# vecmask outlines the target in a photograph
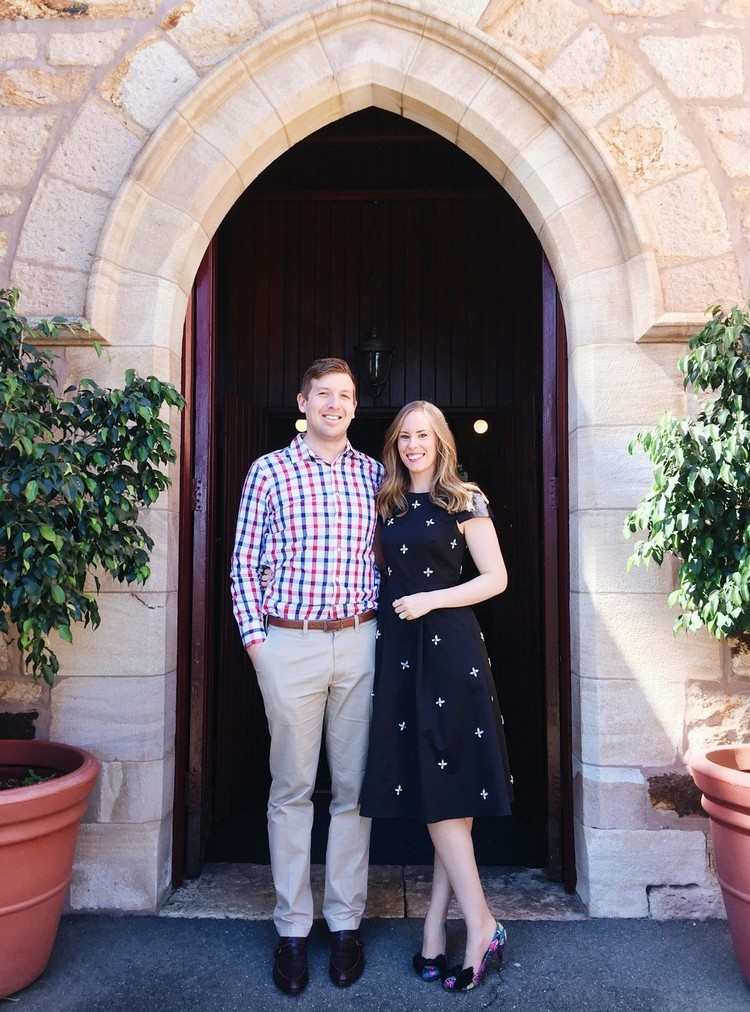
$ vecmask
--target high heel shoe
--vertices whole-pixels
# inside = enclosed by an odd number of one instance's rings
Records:
[[[424,957],[420,951],[414,955],[412,962],[414,969],[423,981],[430,982],[440,978],[444,978],[447,971],[447,960],[445,954],[441,954],[435,957]],[[447,921],[443,929],[447,940]]]
[[[497,960],[499,965],[502,961],[503,952],[507,939],[507,933],[502,924],[498,920],[495,930],[478,968],[475,972],[473,967],[462,968],[457,966],[443,979],[443,988],[449,991],[459,992],[468,991],[479,985],[484,978],[492,961]]]
[[[443,954],[431,958],[427,958],[418,953],[413,956],[413,966],[416,972],[424,982],[430,982],[438,979],[444,976],[447,967],[446,956]]]

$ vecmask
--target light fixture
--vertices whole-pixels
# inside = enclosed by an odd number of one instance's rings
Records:
[[[388,342],[378,337],[376,327],[372,326],[370,335],[355,350],[358,363],[358,372],[365,381],[373,399],[377,399],[382,393],[389,379],[394,350]]]
[[[486,434],[489,428],[488,422],[484,418],[479,418],[474,421],[473,428],[476,433],[480,435]]]
[[[303,433],[307,431],[307,422],[306,418],[298,418],[295,422],[295,428],[297,432]]]

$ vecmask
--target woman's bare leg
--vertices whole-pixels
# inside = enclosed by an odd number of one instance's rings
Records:
[[[467,934],[464,967],[472,966],[477,969],[495,929],[495,919],[488,908],[477,869],[471,833],[471,819],[452,819],[429,824],[428,828],[436,853],[439,857],[452,889],[455,894],[464,916]]]
[[[422,954],[426,958],[433,958],[445,953],[445,923],[452,893],[450,882],[445,868],[437,851],[435,849],[432,885],[430,903],[424,920]]]

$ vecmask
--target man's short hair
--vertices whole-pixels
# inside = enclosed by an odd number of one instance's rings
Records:
[[[315,360],[304,373],[301,382],[300,391],[303,397],[308,398],[313,379],[314,380],[320,379],[324,376],[333,373],[344,373],[351,379],[355,389],[355,398],[356,400],[357,385],[355,377],[350,366],[344,359],[333,357],[326,357]]]

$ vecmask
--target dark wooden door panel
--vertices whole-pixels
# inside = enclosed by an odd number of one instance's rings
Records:
[[[259,690],[233,621],[227,574],[241,485],[251,460],[294,437],[295,399],[301,371],[318,355],[340,355],[355,363],[355,347],[375,329],[396,349],[390,383],[376,403],[363,387],[351,436],[353,444],[378,456],[385,427],[403,402],[421,397],[437,402],[446,413],[456,434],[462,466],[489,494],[510,575],[508,593],[479,607],[505,718],[517,798],[512,819],[479,821],[475,836],[481,862],[541,865],[547,861],[548,783],[545,710],[544,513],[542,402],[542,252],[535,236],[511,200],[475,163],[442,139],[402,120],[368,112],[319,132],[272,165],[235,205],[218,232],[215,446],[216,531],[211,547],[216,561],[212,600],[216,634],[214,699],[213,802],[209,855],[215,859],[267,861],[265,814],[268,786],[268,735]],[[423,826],[381,823],[374,829],[372,860],[399,863],[429,861],[431,851]],[[323,860],[327,799],[325,770],[318,783],[313,859]],[[477,436],[472,425],[479,416],[490,422],[487,435]]]

